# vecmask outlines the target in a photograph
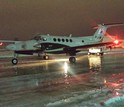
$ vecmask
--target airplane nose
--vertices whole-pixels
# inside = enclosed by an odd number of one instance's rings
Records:
[[[6,49],[9,50],[16,50],[16,45],[14,44],[10,44],[6,46]]]

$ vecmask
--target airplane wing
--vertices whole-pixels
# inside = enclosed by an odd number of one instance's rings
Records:
[[[86,48],[96,47],[105,46],[109,46],[118,45],[122,43],[122,42],[119,41],[118,43],[115,43],[116,41],[112,42],[102,42],[90,44],[79,46],[72,47],[72,49],[80,50]]]
[[[21,41],[8,40],[0,40],[0,42],[5,43],[16,43]]]

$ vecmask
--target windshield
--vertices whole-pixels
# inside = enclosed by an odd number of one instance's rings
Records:
[[[41,36],[39,35],[36,36],[32,39],[37,40],[41,40]]]

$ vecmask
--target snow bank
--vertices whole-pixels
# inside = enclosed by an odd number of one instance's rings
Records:
[[[105,102],[105,107],[124,107],[124,95],[122,96],[120,96],[113,98],[110,99]]]

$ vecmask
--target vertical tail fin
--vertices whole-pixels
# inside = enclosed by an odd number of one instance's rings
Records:
[[[110,27],[119,26],[124,25],[123,23],[114,23],[110,24],[100,24],[96,27],[93,27],[96,29],[97,28],[96,32],[94,34],[94,39],[97,41],[102,41],[103,38],[106,33],[107,29]]]

